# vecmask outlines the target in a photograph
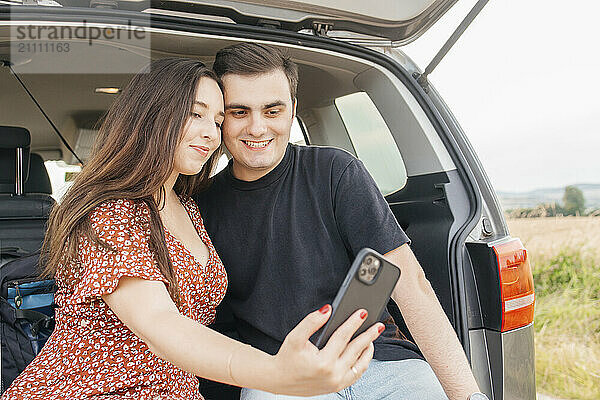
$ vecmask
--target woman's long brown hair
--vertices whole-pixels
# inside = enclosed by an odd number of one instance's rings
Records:
[[[82,234],[107,249],[114,250],[107,244],[102,242],[93,231],[88,217],[93,209],[107,200],[126,199],[145,203],[150,211],[150,233],[149,244],[161,272],[169,283],[169,294],[175,302],[179,303],[179,293],[176,278],[166,245],[163,226],[158,212],[164,199],[164,184],[173,170],[175,150],[191,112],[198,82],[202,78],[214,79],[222,88],[221,82],[211,70],[197,60],[177,58],[166,58],[152,62],[133,78],[108,110],[100,129],[90,158],[60,203],[54,207],[49,217],[47,233],[42,248],[42,265],[45,265],[43,275],[54,276],[58,271],[68,279],[73,277],[73,271],[68,270],[69,263],[77,257],[78,239]],[[176,193],[189,196],[206,186],[221,153],[220,148],[209,159],[199,174],[192,176],[180,175],[174,187]]]

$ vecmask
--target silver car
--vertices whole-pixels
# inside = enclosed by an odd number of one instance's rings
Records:
[[[452,0],[371,1],[261,0],[1,0],[0,5],[0,125],[25,127],[32,133],[30,151],[45,160],[63,160],[67,165],[84,164],[95,136],[96,125],[122,87],[149,59],[171,56],[193,57],[211,65],[217,49],[242,41],[262,42],[285,49],[299,66],[298,112],[292,141],[302,144],[335,146],[351,152],[364,162],[400,223],[412,240],[412,247],[435,290],[465,350],[481,390],[493,400],[535,399],[533,323],[534,287],[527,252],[519,240],[511,237],[492,187],[476,155],[449,108],[428,81],[426,76],[485,3],[481,0],[428,68],[422,70],[402,52],[402,46],[419,37],[456,2]],[[396,305],[391,301],[388,307],[402,331],[411,338]],[[28,216],[13,216],[13,226],[25,226]],[[235,398],[235,392],[222,391],[214,398]]]

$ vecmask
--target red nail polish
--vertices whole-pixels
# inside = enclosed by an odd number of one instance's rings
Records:
[[[368,314],[367,311],[362,311],[360,314],[360,318],[363,319],[365,319]]]
[[[330,306],[331,305],[327,304],[325,305],[319,309],[319,312],[323,314],[325,314],[329,311],[330,307]]]
[[[381,325],[380,327],[379,325],[378,332],[380,334],[385,330],[385,326],[384,325]]]

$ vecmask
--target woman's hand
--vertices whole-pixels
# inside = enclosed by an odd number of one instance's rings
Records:
[[[143,341],[153,353],[186,371],[205,378],[230,384],[290,395],[313,395],[335,392],[354,383],[367,368],[373,354],[372,342],[379,334],[378,329],[384,326],[379,322],[350,342],[352,336],[365,320],[367,313],[360,309],[335,331],[324,348],[320,350],[308,340],[330,317],[331,307],[327,306],[308,315],[288,334],[277,355],[273,356],[227,337],[180,314],[168,293],[164,283],[131,277],[122,277],[114,292],[101,296],[121,321]]]
[[[309,341],[310,337],[320,328],[324,325],[331,315],[331,307],[327,305],[321,309],[308,315],[288,334],[279,351],[274,357],[276,368],[279,372],[280,392],[289,395],[315,395],[336,392],[354,383],[364,372],[368,367],[373,355],[373,342],[383,330],[384,326],[381,322],[374,325],[350,342],[353,335],[366,319],[368,313],[364,310],[359,310],[349,317],[334,333],[325,346],[320,350]]]

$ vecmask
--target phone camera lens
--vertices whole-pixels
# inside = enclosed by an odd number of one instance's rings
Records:
[[[359,280],[367,284],[371,284],[374,281],[381,263],[379,259],[371,255],[368,255],[364,257],[357,273]]]

